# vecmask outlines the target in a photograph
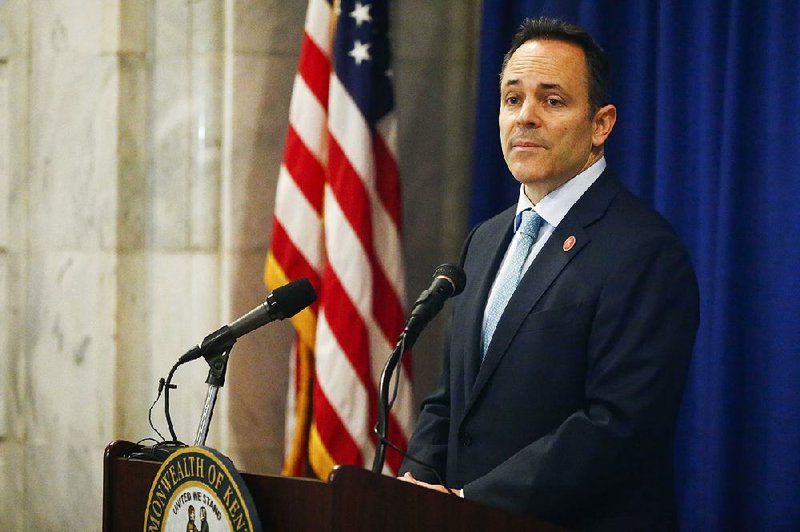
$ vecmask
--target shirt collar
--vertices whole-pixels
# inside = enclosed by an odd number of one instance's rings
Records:
[[[535,207],[524,193],[524,185],[520,184],[520,188],[514,224],[514,233],[518,230],[521,223],[521,211],[531,209],[541,216],[546,223],[554,227],[558,225],[572,207],[604,171],[606,164],[605,158],[601,157],[598,161],[559,187],[547,194]]]

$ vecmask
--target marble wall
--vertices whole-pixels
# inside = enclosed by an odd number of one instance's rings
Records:
[[[260,303],[266,295],[262,275],[292,83],[304,20],[305,3],[265,0],[0,0],[0,530],[100,529],[103,449],[110,440],[151,437],[146,414],[157,393],[157,383],[180,354],[210,331]],[[463,234],[469,170],[479,0],[404,0],[393,3],[392,14],[404,208],[409,300],[426,287],[435,265],[456,258]],[[242,471],[275,472],[279,468],[283,442],[283,410],[287,376],[289,327],[281,322],[242,338],[231,355],[227,384],[217,405],[208,443],[232,457]],[[178,370],[171,409],[178,438],[193,441],[206,390],[204,363],[196,362]],[[417,399],[433,388],[439,363],[441,320],[419,340],[415,353]],[[165,435],[161,404],[153,419]]]
[[[28,198],[24,190],[28,169],[28,136],[17,134],[21,127],[28,128],[28,73],[29,58],[27,52],[29,12],[20,2],[0,2],[0,227],[0,517],[0,528],[23,531],[25,523],[24,496],[25,445],[26,431],[22,415],[23,397],[27,379],[28,340],[24,325],[24,313],[27,278],[26,267],[28,260],[26,254],[28,225]]]

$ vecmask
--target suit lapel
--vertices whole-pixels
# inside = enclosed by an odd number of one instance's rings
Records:
[[[471,390],[481,365],[481,334],[485,307],[492,284],[513,234],[513,225],[515,206],[499,215],[496,228],[488,227],[486,233],[488,237],[487,242],[476,242],[476,249],[482,250],[480,264],[485,265],[476,279],[477,288],[472,294],[472,299],[467,305],[471,310],[464,330],[469,332],[471,336],[466,343],[467,349],[465,353],[464,370],[464,390]],[[502,234],[502,238],[491,238],[498,233]]]
[[[568,213],[550,237],[524,276],[510,300],[499,321],[482,365],[478,354],[477,376],[466,406],[466,412],[470,409],[507,351],[520,326],[528,315],[535,307],[542,296],[569,263],[591,240],[585,228],[600,218],[619,189],[617,182],[605,171]],[[500,251],[500,258],[492,267],[486,287],[482,286],[481,315],[486,302],[488,292],[508,243],[506,238],[506,242]],[[565,241],[574,237],[574,244],[565,252]],[[477,322],[478,332],[482,322]],[[480,346],[479,339],[476,345]]]

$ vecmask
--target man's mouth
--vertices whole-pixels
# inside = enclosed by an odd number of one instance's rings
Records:
[[[524,150],[542,149],[546,149],[546,144],[536,139],[519,136],[511,139],[510,144],[512,150],[516,148]]]
[[[524,140],[516,140],[518,141],[513,141],[511,146],[513,150],[514,149],[530,150],[537,149],[545,149],[545,146],[542,144],[534,141]]]

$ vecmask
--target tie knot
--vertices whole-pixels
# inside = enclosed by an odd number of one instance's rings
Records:
[[[532,210],[528,209],[523,211],[520,213],[521,217],[520,224],[517,230],[535,240],[541,227],[543,220],[539,214]]]

